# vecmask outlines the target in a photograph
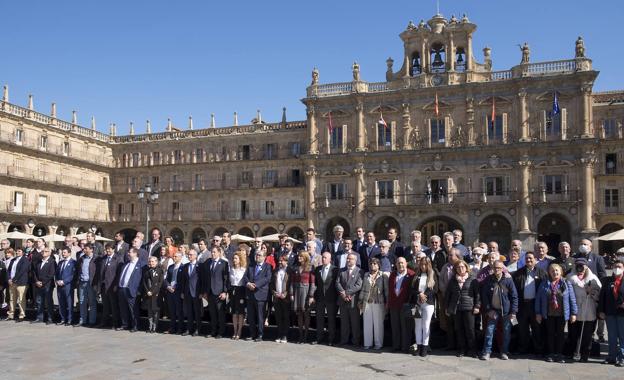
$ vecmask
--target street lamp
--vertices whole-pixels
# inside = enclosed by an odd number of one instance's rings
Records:
[[[149,212],[151,204],[155,204],[157,202],[159,195],[158,191],[152,189],[151,184],[147,184],[140,188],[137,192],[137,197],[139,201],[146,204],[146,229],[145,236],[149,238],[149,226],[150,216]]]

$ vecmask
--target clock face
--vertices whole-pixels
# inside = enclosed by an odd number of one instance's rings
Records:
[[[443,77],[439,75],[435,75],[431,78],[431,82],[433,86],[438,86],[443,84]]]

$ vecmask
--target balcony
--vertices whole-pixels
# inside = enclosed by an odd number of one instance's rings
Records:
[[[346,210],[350,210],[355,207],[354,198],[350,196],[348,197],[344,197],[337,199],[332,199],[327,196],[325,197],[319,197],[315,199],[317,208],[325,208]]]
[[[98,221],[103,222],[108,222],[108,211],[94,210],[83,210],[74,208],[62,207],[47,207],[44,209],[35,204],[23,203],[16,205],[13,202],[9,201],[2,204],[0,202],[0,212],[38,217],[50,217],[67,219],[72,220]]]
[[[444,193],[423,193],[399,194],[390,198],[380,198],[376,196],[366,196],[366,202],[367,207],[379,207],[412,206],[420,207],[433,206],[447,207],[464,206],[469,206],[477,204],[493,204],[516,203],[518,199],[516,191],[507,191],[505,192],[498,192],[494,195],[489,195],[484,192],[466,192]]]
[[[570,190],[564,189],[550,193],[546,191],[546,188],[541,190],[535,190],[531,192],[531,200],[533,204],[546,203],[573,203],[580,202],[581,198],[580,190]]]
[[[256,221],[271,220],[290,220],[303,219],[305,216],[303,210],[299,209],[283,208],[275,208],[272,214],[267,214],[264,209],[253,209],[245,211],[239,210],[202,210],[160,211],[155,212],[151,217],[152,220],[161,221],[207,221],[242,220]],[[113,217],[113,221],[136,222],[144,221],[145,216],[130,215],[126,212],[121,214],[117,214]]]
[[[42,171],[40,170],[11,165],[5,166],[0,164],[0,176],[5,176],[13,178],[24,179],[57,185],[68,186],[91,191],[102,192],[108,192],[102,182],[86,179],[82,177],[71,176],[64,174],[59,174]]]

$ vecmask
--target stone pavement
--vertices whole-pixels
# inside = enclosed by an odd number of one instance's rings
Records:
[[[624,378],[624,368],[602,365],[598,362],[566,364],[547,363],[541,360],[513,359],[505,362],[495,358],[486,363],[477,359],[432,354],[427,359],[399,353],[365,351],[316,345],[280,344],[269,341],[259,343],[211,338],[125,332],[78,327],[6,322],[0,322],[0,380],[23,379],[151,379],[239,379],[243,378],[266,379],[381,379],[385,378],[452,379],[620,379]]]

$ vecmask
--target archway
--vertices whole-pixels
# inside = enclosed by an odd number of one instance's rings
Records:
[[[223,227],[218,227],[220,228],[215,229],[214,234],[214,236],[221,236],[225,233],[229,232],[228,229],[227,229]]]
[[[267,227],[263,229],[260,235],[261,236],[265,236],[275,234],[279,232],[273,227]]]
[[[333,241],[333,228],[337,225],[343,226],[344,230],[343,237],[350,237],[350,225],[348,221],[344,218],[339,216],[336,216],[328,220],[325,231],[325,235],[324,237],[326,241]]]
[[[85,227],[81,226],[77,229],[77,230],[76,234],[80,234],[88,232],[87,231],[87,229]]]
[[[422,232],[421,239],[422,244],[429,245],[429,238],[434,235],[442,237],[444,232],[451,231],[455,229],[459,229],[463,230],[461,224],[455,220],[449,217],[443,216],[438,216],[431,218],[427,219],[421,223],[419,230]]]
[[[136,230],[132,228],[127,228],[119,231],[123,236],[124,237],[123,240],[127,243],[131,245],[134,238],[136,236],[137,230]]]
[[[386,216],[379,219],[375,224],[373,231],[377,240],[378,241],[383,239],[387,239],[387,234],[390,228],[396,229],[398,238],[400,240],[401,233],[400,229],[400,225],[398,221],[393,217],[389,216]]]
[[[178,245],[184,244],[184,235],[183,231],[179,228],[175,227],[169,231],[169,236],[171,236],[174,241],[175,245],[180,246]]]
[[[24,232],[24,226],[23,224],[18,222],[13,222],[15,223],[11,223],[7,231],[8,232],[12,232],[16,231],[20,232]]]
[[[620,248],[624,247],[624,242],[620,241],[599,241],[598,252],[610,254],[615,252]],[[624,227],[617,223],[608,223],[600,229],[599,235],[601,236],[620,230]]]
[[[66,236],[68,235],[70,231],[69,227],[68,227],[64,225],[61,225],[57,227],[56,233],[60,235]]]
[[[238,230],[238,234],[243,235],[249,237],[254,237],[254,234],[252,230],[248,227],[243,227]]]
[[[507,257],[510,248],[511,236],[511,225],[505,217],[497,214],[493,214],[483,219],[479,227],[479,242],[485,242],[494,241],[498,243],[500,253]]]
[[[32,234],[37,237],[40,237],[48,234],[49,229],[48,228],[45,224],[38,224],[33,228],[33,232]]]
[[[198,227],[192,231],[191,236],[192,243],[197,243],[201,240],[199,239],[205,239],[207,238],[207,234],[206,233],[202,228]]]
[[[304,231],[300,228],[296,226],[288,229],[286,233],[287,233],[288,236],[298,240],[303,241],[304,237]]]
[[[570,224],[565,217],[557,213],[549,213],[541,218],[538,224],[537,233],[538,231],[538,241],[544,241],[548,246],[549,250],[549,254],[557,256],[558,254],[558,244],[562,241],[570,242],[571,234],[571,229]]]

